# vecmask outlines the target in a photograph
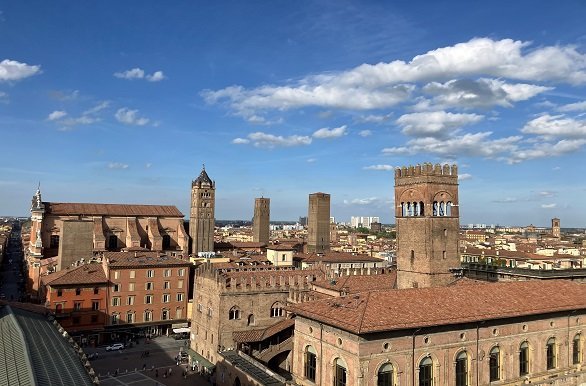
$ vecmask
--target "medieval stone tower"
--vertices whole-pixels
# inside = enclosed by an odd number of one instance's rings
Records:
[[[255,201],[254,213],[253,222],[253,241],[268,244],[270,235],[270,198],[256,198]]]
[[[558,218],[554,218],[550,221],[552,222],[552,236],[558,238],[560,238],[560,219]]]
[[[189,230],[192,244],[191,253],[196,254],[200,252],[214,252],[214,235],[215,219],[214,215],[215,205],[215,182],[211,180],[206,171],[204,166],[199,176],[192,182],[190,219]]]
[[[459,211],[457,166],[426,164],[399,168],[395,170],[395,212],[397,231],[397,288],[429,287],[446,285],[454,279],[450,269],[460,267],[458,244],[459,236]]]
[[[307,252],[326,253],[330,248],[330,195],[325,193],[314,193],[309,195],[308,222],[308,233]]]

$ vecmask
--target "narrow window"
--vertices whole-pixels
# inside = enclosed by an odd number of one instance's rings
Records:
[[[431,357],[426,357],[420,362],[419,369],[419,386],[432,386],[433,376],[433,363]]]
[[[380,368],[377,375],[377,386],[394,386],[394,381],[393,383],[394,375],[394,370],[392,364],[388,363],[380,367]]]
[[[573,364],[579,364],[581,361],[581,338],[580,334],[577,334],[574,338],[572,344],[573,349],[573,353],[572,358],[573,356]]]
[[[235,320],[240,319],[240,311],[238,307],[234,306],[229,311],[229,320]]]
[[[343,360],[339,358],[335,360],[334,369],[334,386],[346,386],[347,372],[346,366]]]
[[[468,374],[468,360],[466,352],[461,352],[456,359],[456,386],[467,386]]]
[[[81,293],[81,288],[76,288],[75,292],[76,296],[79,296]]]
[[[490,352],[489,365],[490,380],[491,382],[500,380],[500,351],[498,347],[494,347]]]
[[[305,353],[305,357],[304,376],[312,382],[315,382],[316,376],[316,370],[317,358],[315,350],[312,346],[307,346]]]
[[[546,354],[547,368],[548,370],[556,368],[556,355],[555,338],[550,338],[547,342],[546,348],[547,356]]]
[[[523,342],[520,347],[519,354],[519,372],[520,376],[528,375],[529,371],[529,347],[527,342]]]
[[[419,214],[420,216],[424,216],[425,215],[424,210],[425,206],[423,202],[419,202],[420,213]]]

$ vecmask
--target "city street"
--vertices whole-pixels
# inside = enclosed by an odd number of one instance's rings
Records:
[[[177,385],[212,385],[209,381],[189,369],[186,363],[177,366],[175,358],[179,353],[180,348],[185,347],[185,340],[175,340],[168,337],[162,336],[153,339],[146,345],[143,340],[140,344],[122,350],[107,352],[103,346],[95,349],[86,348],[86,354],[98,353],[98,358],[91,361],[93,367],[103,385],[131,385],[156,384],[172,386]],[[187,377],[183,376],[183,371],[187,371]],[[170,376],[164,375],[171,369]],[[149,352],[148,356],[143,355],[145,351]]]
[[[24,256],[23,255],[20,233],[20,225],[15,223],[9,238],[6,250],[6,255],[0,268],[0,299],[10,301],[19,301],[24,293],[24,276],[22,272]]]

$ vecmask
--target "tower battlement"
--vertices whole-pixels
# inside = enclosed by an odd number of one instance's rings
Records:
[[[453,164],[454,165],[444,164],[444,165],[428,163],[400,167],[395,169],[395,181],[399,182],[404,179],[423,176],[448,177],[457,180],[458,174],[458,170],[457,165]]]

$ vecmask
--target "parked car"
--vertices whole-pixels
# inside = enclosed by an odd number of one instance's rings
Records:
[[[106,351],[115,351],[124,349],[124,345],[121,343],[115,343],[106,347]]]

